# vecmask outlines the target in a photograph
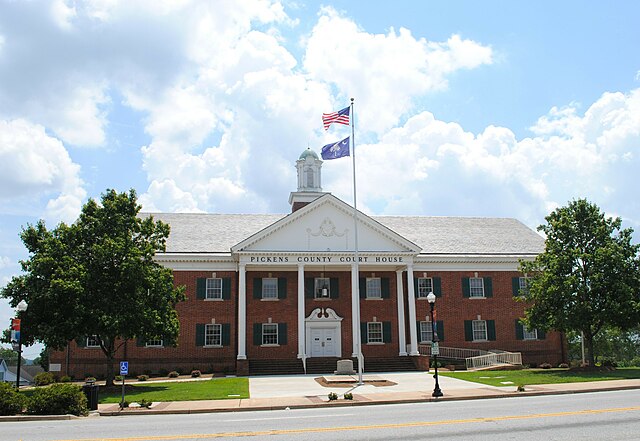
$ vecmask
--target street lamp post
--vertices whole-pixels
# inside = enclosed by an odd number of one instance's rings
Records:
[[[437,332],[437,328],[436,323],[434,320],[434,311],[436,296],[431,292],[427,295],[427,300],[430,306],[430,313],[432,329],[432,350],[434,347],[438,348],[437,344],[439,340]],[[438,397],[442,397],[443,393],[440,388],[438,378],[438,365],[437,356],[439,351],[439,347],[436,351],[431,351],[434,359],[435,373],[434,377],[435,379],[435,387],[432,396],[437,398]]]
[[[16,389],[19,389],[20,385],[21,360],[22,345],[21,332],[22,331],[18,331],[17,339],[18,343],[18,356],[16,374]],[[27,310],[28,304],[22,299],[18,304],[16,308],[18,312],[23,312]]]

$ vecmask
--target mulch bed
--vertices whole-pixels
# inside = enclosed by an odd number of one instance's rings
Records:
[[[352,388],[358,384],[357,380],[349,382],[345,381],[335,382],[329,382],[323,377],[318,377],[314,379],[317,383],[324,387],[341,388]],[[365,381],[365,385],[372,385],[378,387],[393,386],[397,384],[397,383],[387,380],[377,380],[375,381]]]

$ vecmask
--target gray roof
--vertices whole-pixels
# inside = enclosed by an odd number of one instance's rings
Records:
[[[422,248],[422,254],[512,254],[521,255],[538,254],[544,250],[544,241],[542,237],[519,221],[511,218],[441,217],[413,216],[370,216],[375,220]],[[231,247],[286,216],[282,214],[210,214],[188,213],[150,213],[155,218],[171,225],[171,233],[167,243],[167,253],[230,253]]]

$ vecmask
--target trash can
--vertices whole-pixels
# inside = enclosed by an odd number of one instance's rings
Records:
[[[98,394],[99,386],[92,382],[86,382],[82,387],[83,392],[87,399],[87,405],[89,410],[98,410]]]

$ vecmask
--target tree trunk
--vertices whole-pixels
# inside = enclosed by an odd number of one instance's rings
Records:
[[[114,360],[113,353],[111,353],[107,355],[106,376],[106,386],[109,387],[114,385]]]
[[[595,365],[595,361],[593,343],[593,337],[590,333],[586,333],[584,334],[585,344],[585,353],[586,362],[590,367],[594,367]]]

